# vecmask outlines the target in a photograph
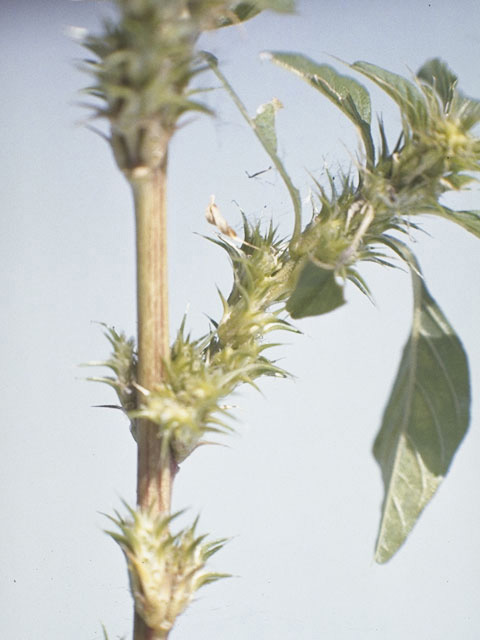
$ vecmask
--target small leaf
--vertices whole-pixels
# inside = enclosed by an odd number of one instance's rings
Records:
[[[369,93],[362,85],[352,78],[339,74],[335,69],[328,65],[320,64],[301,54],[285,52],[269,52],[264,54],[277,64],[297,74],[331,100],[358,128],[366,149],[367,156],[373,163],[374,159],[374,148],[370,130],[371,116],[371,106]]]
[[[334,270],[324,268],[309,258],[302,268],[295,287],[286,305],[286,309],[290,314],[292,318],[297,319],[306,317],[320,315],[332,311],[345,303],[343,287],[338,284],[335,278]]]
[[[463,173],[450,173],[442,177],[441,182],[446,185],[448,189],[453,190],[461,190],[473,182],[478,182],[478,179],[472,175],[470,175]]]
[[[417,73],[417,77],[432,87],[440,97],[444,106],[451,104],[454,95],[454,91],[457,81],[457,77],[444,62],[437,58],[428,61],[423,65]]]
[[[253,2],[241,2],[232,9],[233,16],[223,17],[220,19],[219,26],[222,27],[240,23],[248,20],[254,17],[259,14],[263,10],[260,8]]]
[[[388,243],[410,266],[414,292],[414,313],[412,331],[405,347],[396,380],[384,414],[381,429],[374,443],[374,455],[381,468],[385,487],[385,494],[375,556],[376,562],[383,563],[389,560],[401,546],[446,474],[454,456],[468,428],[470,397],[468,363],[462,344],[426,287],[417,262],[407,246],[395,239],[389,239]]]
[[[274,98],[271,102],[261,105],[257,110],[257,114],[253,120],[256,133],[267,151],[271,154],[277,154],[277,140],[275,128],[275,113],[284,106],[281,103],[278,99]]]
[[[397,104],[402,112],[405,114],[410,125],[414,127],[417,127],[426,122],[427,113],[425,100],[419,88],[413,83],[401,76],[369,63],[361,61],[358,61],[351,65],[351,68],[361,73],[373,81],[389,95]]]
[[[282,13],[290,13],[294,11],[295,7],[295,0],[253,0],[249,2],[241,2],[237,4],[230,10],[229,15],[223,16],[220,20],[218,26],[223,27],[233,25],[246,21],[254,17],[264,10],[270,9]]]

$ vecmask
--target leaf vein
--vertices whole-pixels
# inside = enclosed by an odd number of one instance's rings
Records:
[[[445,379],[451,394],[452,398],[457,421],[460,417],[460,408],[457,394],[454,383],[446,366],[444,361],[438,352],[431,337],[426,334],[421,334],[433,355],[438,364]]]
[[[393,496],[392,501],[396,511],[397,511],[402,527],[405,532],[407,531],[407,525],[404,513],[403,512],[400,501],[399,500],[396,496]]]
[[[435,431],[437,435],[439,444],[441,463],[443,467],[445,463],[445,446],[444,439],[442,433],[442,426],[439,419],[434,406],[429,395],[421,383],[417,381],[416,385],[423,398],[428,409],[432,417],[433,423],[435,427]]]

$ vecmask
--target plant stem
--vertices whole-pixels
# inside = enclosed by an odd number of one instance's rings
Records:
[[[164,372],[164,363],[169,357],[167,254],[166,195],[167,157],[165,152],[163,163],[156,169],[140,167],[133,170],[129,176],[134,198],[136,226],[137,282],[138,362],[137,379],[140,386],[148,390],[161,382]],[[162,439],[158,437],[158,426],[146,420],[139,420],[137,426],[138,461],[137,476],[137,503],[140,508],[149,510],[153,514],[168,514],[170,510],[172,486],[177,467],[168,448],[162,447]],[[134,640],[161,640],[154,631],[148,628],[137,613],[134,625]]]
[[[139,614],[135,612],[134,627],[134,640],[168,640],[169,633],[165,634],[159,635],[152,629],[147,626]]]

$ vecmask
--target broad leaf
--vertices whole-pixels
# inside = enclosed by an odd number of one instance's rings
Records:
[[[320,266],[310,258],[308,258],[302,268],[294,289],[285,307],[293,319],[297,319],[312,316],[320,315],[331,311],[341,306],[345,303],[343,288],[336,281],[334,271]]]
[[[366,62],[358,61],[351,65],[351,68],[361,73],[373,81],[385,91],[398,105],[412,127],[417,128],[426,123],[427,113],[425,100],[420,90],[416,85],[403,77],[372,64]]]
[[[392,239],[389,244],[410,264],[414,294],[414,311],[412,331],[405,347],[396,380],[384,414],[381,429],[374,443],[374,455],[381,468],[385,487],[385,494],[375,556],[376,562],[383,563],[389,560],[403,543],[426,505],[432,497],[448,470],[454,456],[468,428],[470,397],[468,363],[462,344],[426,287],[415,258],[404,244]]]
[[[372,139],[370,126],[371,120],[371,105],[368,91],[354,79],[340,74],[333,68],[328,65],[320,64],[301,54],[284,52],[268,52],[266,55],[275,63],[297,74],[330,99],[355,125],[359,130],[369,161],[374,162],[374,147]]]

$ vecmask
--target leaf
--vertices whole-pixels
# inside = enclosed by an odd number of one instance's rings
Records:
[[[295,0],[255,0],[254,4],[262,10],[273,10],[277,12],[288,13],[292,13],[295,9]]]
[[[286,304],[286,308],[292,318],[297,319],[306,317],[320,315],[332,311],[345,303],[343,287],[336,282],[334,271],[320,266],[309,257],[300,272],[298,279],[292,294]]]
[[[277,150],[277,140],[275,128],[275,115],[278,110],[284,106],[281,103],[278,99],[274,98],[271,102],[261,105],[257,110],[257,114],[253,120],[255,131],[269,154],[276,154]]]
[[[277,64],[297,74],[327,97],[352,121],[359,130],[369,160],[374,163],[374,147],[372,139],[370,126],[371,120],[371,106],[369,93],[362,85],[352,78],[340,74],[332,67],[328,65],[322,65],[301,54],[285,52],[266,52],[265,56]]]
[[[409,123],[412,127],[417,128],[426,122],[427,116],[427,112],[425,100],[420,90],[413,83],[399,75],[395,74],[375,65],[362,61],[358,61],[351,65],[351,68],[361,73],[373,81],[389,95],[398,105],[402,113],[406,116]]]
[[[438,205],[424,212],[426,213],[439,216],[450,221],[458,224],[471,233],[480,238],[480,211],[472,210],[457,211],[441,205]]]
[[[458,191],[464,189],[467,185],[478,182],[478,180],[475,176],[464,173],[456,173],[452,172],[443,176],[441,179],[442,184],[447,186],[447,189],[452,190],[456,190]]]
[[[468,428],[470,399],[469,378],[467,359],[461,342],[426,287],[417,262],[407,246],[394,238],[386,242],[410,265],[414,294],[414,311],[412,331],[405,347],[397,376],[383,418],[382,426],[374,444],[374,455],[381,468],[385,489],[380,527],[376,547],[375,560],[380,563],[388,561],[402,545],[425,507],[434,494],[449,468],[453,458]]]
[[[254,0],[250,2],[241,2],[235,5],[229,12],[229,14],[221,17],[217,25],[219,27],[224,27],[240,23],[248,20],[254,17],[264,10],[273,10],[282,13],[292,13],[295,9],[295,0]]]
[[[444,106],[451,104],[454,94],[455,87],[457,82],[457,77],[444,62],[437,58],[428,61],[423,65],[417,73],[417,77],[433,88],[441,99]]]

